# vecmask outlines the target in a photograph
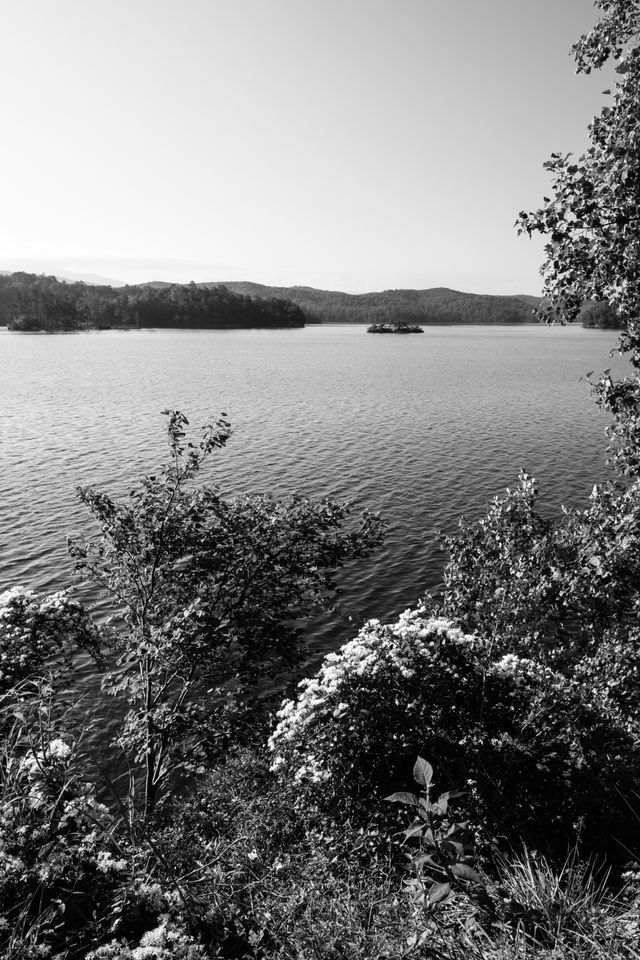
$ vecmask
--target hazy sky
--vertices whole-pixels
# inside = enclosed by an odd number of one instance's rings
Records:
[[[517,236],[512,224],[519,210],[537,206],[549,182],[541,166],[553,150],[581,152],[586,144],[586,127],[602,103],[608,78],[576,76],[567,50],[596,19],[591,0],[0,0],[2,38],[0,138],[0,269],[99,274],[125,281],[246,279],[271,284],[301,284],[355,292],[396,287],[449,286],[468,291],[539,293],[542,243]]]

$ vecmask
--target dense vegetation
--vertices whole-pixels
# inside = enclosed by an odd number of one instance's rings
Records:
[[[600,301],[587,301],[581,308],[576,319],[583,327],[592,327],[608,329],[621,329],[623,325],[615,309],[606,302]]]
[[[498,296],[470,294],[444,289],[416,290],[395,290],[355,295],[303,287],[269,287],[249,282],[231,282],[224,284],[174,284],[159,282],[117,288],[61,281],[56,278],[23,273],[0,274],[0,324],[18,331],[42,330],[55,331],[140,327],[228,328],[237,327],[297,327],[313,323],[330,322],[425,324],[508,324],[537,322],[536,310],[544,306],[542,299],[528,296]],[[577,319],[583,326],[617,328],[621,325],[617,313],[605,302],[585,302]]]
[[[551,522],[537,511],[535,482],[525,474],[482,517],[443,542],[448,555],[443,590],[387,625],[371,620],[278,707],[257,683],[270,674],[283,680],[300,659],[300,618],[332,601],[335,568],[376,548],[384,533],[377,517],[351,518],[345,505],[259,497],[224,502],[214,489],[195,485],[201,465],[226,447],[230,427],[223,415],[189,441],[183,415],[168,411],[169,462],[119,502],[92,490],[78,491],[97,524],[95,535],[69,544],[77,568],[110,598],[115,620],[104,628],[67,591],[47,598],[16,588],[0,597],[0,945],[7,960],[208,960],[270,960],[420,958],[424,960],[637,960],[640,926],[640,282],[635,245],[640,244],[640,150],[635,133],[640,84],[640,3],[597,0],[604,18],[576,47],[578,65],[584,70],[614,56],[622,78],[611,107],[593,125],[590,151],[578,161],[553,158],[554,196],[540,212],[521,215],[522,229],[548,232],[547,303],[563,319],[574,319],[584,298],[607,301],[624,325],[621,344],[633,373],[619,382],[603,374],[596,397],[611,413],[613,480],[594,489],[587,507]],[[111,727],[104,723],[103,756],[93,758],[85,745],[86,709],[67,694],[76,651],[94,658],[120,711]]]
[[[310,322],[343,322],[366,323],[403,322],[411,324],[501,324],[538,322],[533,312],[541,303],[540,298],[525,296],[498,296],[463,293],[444,288],[421,290],[392,290],[362,294],[350,294],[304,287],[268,287],[252,283],[228,282],[228,289],[254,297],[286,297],[302,309]]]
[[[464,293],[444,288],[417,290],[389,290],[375,293],[353,294],[302,287],[270,287],[254,283],[233,281],[226,284],[228,289],[257,298],[282,297],[300,306],[309,322],[334,322],[375,323],[400,322],[423,325],[436,324],[513,324],[538,322],[537,310],[544,306],[543,299],[525,295],[501,296]],[[615,310],[606,303],[584,302],[576,320],[584,326],[595,327],[621,328],[621,322]]]
[[[0,276],[0,322],[17,331],[45,330],[51,332],[94,329],[139,327],[146,328],[169,327],[202,328],[258,327],[265,328],[304,326],[304,316],[299,307],[287,300],[274,298],[256,299],[231,292],[222,285],[209,289],[190,284],[145,285],[116,288],[64,282],[52,277],[15,273]]]
[[[394,323],[374,324],[367,328],[367,333],[375,333],[382,334],[393,333],[397,334],[418,333],[424,332],[422,327],[418,325],[413,325],[402,322],[392,322]]]

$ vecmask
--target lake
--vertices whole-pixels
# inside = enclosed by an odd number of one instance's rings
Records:
[[[86,516],[74,493],[76,485],[91,485],[121,496],[144,472],[153,472],[163,461],[165,449],[163,407],[181,408],[195,427],[224,410],[235,431],[226,451],[217,454],[206,477],[228,495],[254,491],[348,499],[357,508],[380,512],[390,524],[387,545],[369,560],[351,564],[339,577],[343,592],[338,613],[317,619],[309,635],[316,657],[349,638],[364,618],[391,618],[441,582],[443,564],[436,529],[452,533],[461,515],[476,519],[523,468],[538,478],[545,509],[557,513],[562,505],[584,505],[594,482],[607,477],[605,428],[609,419],[594,405],[584,374],[614,365],[607,355],[617,340],[613,332],[541,326],[427,327],[421,336],[370,336],[362,326],[335,325],[271,331],[113,331],[55,336],[0,333],[0,591],[18,584],[49,592],[72,582],[64,538],[86,526]]]

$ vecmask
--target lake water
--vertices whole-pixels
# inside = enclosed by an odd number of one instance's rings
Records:
[[[195,427],[225,410],[235,433],[206,476],[228,494],[256,491],[348,499],[357,507],[380,512],[390,523],[387,545],[370,560],[353,564],[341,574],[341,610],[314,623],[310,639],[316,656],[351,637],[357,624],[370,617],[390,618],[441,582],[443,559],[435,530],[453,531],[460,516],[479,517],[492,497],[514,483],[521,467],[538,478],[545,509],[584,504],[595,480],[605,479],[606,418],[593,403],[584,373],[613,365],[608,355],[617,338],[612,332],[532,326],[520,327],[431,327],[422,336],[370,336],[362,326],[328,326],[276,331],[129,331],[50,336],[0,333],[0,590],[19,584],[49,592],[72,582],[64,538],[86,526],[86,516],[73,491],[79,483],[122,495],[144,472],[152,472],[163,462],[165,445],[163,407],[181,408]]]

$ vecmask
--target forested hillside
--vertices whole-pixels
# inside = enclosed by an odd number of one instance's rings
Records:
[[[310,287],[271,287],[248,282],[229,282],[224,284],[231,291],[254,297],[284,297],[301,307],[309,322],[343,322],[378,323],[392,321],[426,324],[504,324],[537,322],[532,310],[541,304],[540,298],[529,296],[501,296],[464,293],[444,288],[421,290],[398,289],[362,294],[352,294],[314,289]]]
[[[63,282],[52,276],[40,276],[24,273],[0,274],[0,324],[18,331],[46,330],[50,332],[128,327],[241,328],[304,327],[304,316],[300,308],[287,300],[270,298],[255,298],[232,292],[222,285],[210,288],[179,284],[126,286],[120,288]]]
[[[514,324],[539,322],[534,311],[544,303],[542,298],[526,295],[505,296],[465,293],[445,288],[435,288],[419,290],[403,289],[357,294],[321,290],[304,286],[284,287],[266,286],[251,282],[230,282],[223,284],[229,290],[255,298],[280,297],[292,301],[304,311],[307,323],[320,322],[341,322],[368,323],[403,322],[423,325],[434,324]],[[614,310],[605,302],[589,302],[584,304],[576,321],[586,327],[620,329],[620,321]],[[202,284],[211,288],[216,284]]]
[[[26,273],[0,274],[0,325],[7,325],[14,330],[43,330],[56,331],[129,327],[239,328],[246,327],[300,327],[307,323],[402,323],[426,325],[433,324],[518,324],[539,322],[534,311],[544,303],[540,298],[525,295],[503,296],[464,293],[444,288],[421,290],[394,290],[357,294],[321,290],[309,287],[272,287],[250,282],[172,284],[160,281],[118,288],[66,282],[51,276],[38,276]],[[615,311],[604,303],[585,303],[577,319],[585,326],[615,328],[620,324]]]

